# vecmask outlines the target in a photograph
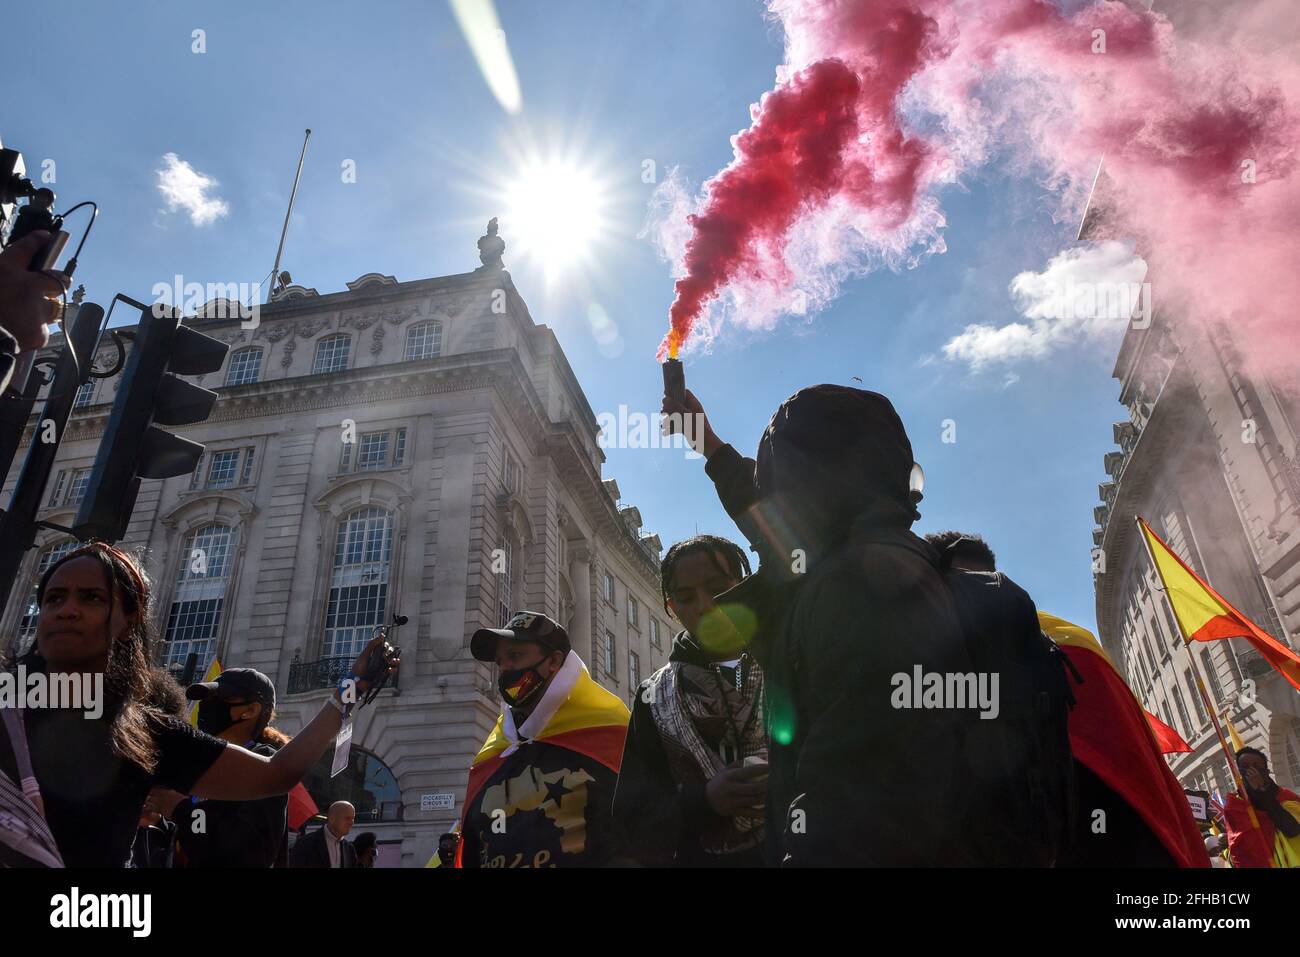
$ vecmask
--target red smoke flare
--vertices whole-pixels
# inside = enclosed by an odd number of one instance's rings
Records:
[[[787,233],[799,218],[837,198],[877,212],[885,229],[909,217],[920,183],[921,167],[929,151],[921,141],[905,137],[897,122],[895,99],[929,54],[935,21],[904,3],[876,3],[863,19],[872,39],[858,53],[856,66],[836,57],[819,60],[793,76],[752,108],[753,125],[734,139],[734,161],[706,185],[707,198],[700,213],[688,217],[692,232],[685,249],[685,275],[676,282],[670,330],[659,350],[659,358],[675,357],[704,306],[736,278],[757,279],[781,287],[791,278],[782,254]]]

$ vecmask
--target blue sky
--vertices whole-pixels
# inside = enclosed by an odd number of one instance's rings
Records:
[[[605,0],[500,0],[497,7],[523,91],[523,110],[510,117],[491,95],[445,2],[133,2],[124,6],[50,0],[9,12],[8,103],[0,139],[23,152],[30,168],[55,158],[60,209],[89,196],[102,208],[77,276],[93,301],[107,303],[117,291],[141,298],[177,273],[202,282],[260,281],[270,270],[304,128],[314,130],[284,262],[297,281],[329,293],[369,270],[408,280],[467,271],[478,264],[475,243],[490,215],[501,216],[507,265],[537,320],[553,327],[595,411],[657,410],[662,378],[654,358],[673,293],[670,269],[640,232],[653,185],[641,181],[645,159],[661,174],[676,165],[695,186],[730,161],[729,137],[749,123],[749,106],[771,87],[782,38],[755,0],[609,2]],[[801,386],[821,382],[859,384],[887,394],[899,409],[928,480],[918,532],[952,527],[984,533],[1007,571],[1048,611],[1095,627],[1090,559],[1092,516],[1113,421],[1124,416],[1111,373],[1115,339],[1069,341],[1043,357],[993,364],[980,371],[942,357],[942,346],[973,322],[1003,326],[1022,317],[1007,287],[1018,272],[1039,270],[1071,243],[1077,222],[1052,222],[1053,202],[1036,182],[1007,175],[994,164],[944,193],[947,251],[902,274],[886,272],[850,281],[836,303],[814,318],[789,320],[770,332],[729,331],[687,363],[687,381],[703,400],[719,433],[749,455],[778,403]],[[537,262],[512,253],[511,214],[504,201],[521,143],[579,158],[606,186],[605,229],[590,250],[590,261],[548,282]],[[673,450],[610,449],[605,469],[666,544],[700,530],[736,536],[698,463]],[[203,226],[164,206],[156,172],[169,152],[211,178],[229,213]],[[597,343],[587,317],[593,302],[618,326],[617,343]],[[945,419],[956,421],[956,443],[940,441]],[[207,53],[191,52],[195,29],[205,30]],[[355,160],[356,183],[343,183],[340,168]]]

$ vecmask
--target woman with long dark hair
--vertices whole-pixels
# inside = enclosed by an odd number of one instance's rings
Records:
[[[316,762],[339,731],[344,715],[367,689],[366,668],[382,638],[376,637],[355,660],[350,677],[356,697],[336,691],[318,715],[293,739],[269,757],[203,733],[156,706],[150,585],[137,560],[114,546],[92,542],[67,554],[48,569],[37,587],[38,618],[35,643],[17,660],[29,674],[84,677],[83,687],[102,679],[102,711],[63,707],[24,708],[18,721],[7,715],[0,739],[0,802],[12,813],[0,816],[0,831],[10,821],[10,835],[0,834],[0,861],[27,837],[39,843],[39,835],[13,835],[14,821],[29,820],[33,811],[43,817],[65,865],[121,867],[127,859],[141,809],[151,787],[158,786],[204,798],[245,801],[287,793]],[[14,782],[20,782],[25,805],[16,808]]]

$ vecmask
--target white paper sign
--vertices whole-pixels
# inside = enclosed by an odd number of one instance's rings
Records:
[[[336,738],[335,750],[331,772],[331,778],[335,777],[347,767],[353,729],[351,718],[342,726]]]

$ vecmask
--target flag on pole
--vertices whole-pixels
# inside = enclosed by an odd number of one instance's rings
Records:
[[[1178,733],[1175,729],[1167,725],[1155,715],[1144,709],[1148,723],[1153,731],[1162,754],[1192,753],[1193,749]]]
[[[1139,518],[1139,522],[1171,606],[1187,640],[1204,642],[1227,638],[1244,638],[1292,685],[1300,691],[1300,656],[1261,629],[1199,577]]]
[[[214,657],[212,661],[200,682],[205,683],[214,681],[222,673],[223,668],[218,658]],[[198,724],[198,702],[195,702],[191,707],[188,719],[190,725],[197,728]]]
[[[1070,683],[1076,702],[1069,716],[1069,740],[1074,757],[1131,807],[1178,865],[1184,867],[1207,867],[1210,861],[1184,791],[1160,753],[1166,749],[1148,715],[1090,631],[1040,610],[1038,616],[1040,628],[1064,653],[1082,681]]]
[[[289,793],[286,811],[288,827],[292,831],[296,832],[308,821],[320,813],[318,806],[303,784],[299,782]]]
[[[1233,745],[1234,751],[1239,752],[1245,745],[1243,740],[1235,728],[1226,711],[1222,715]]]

